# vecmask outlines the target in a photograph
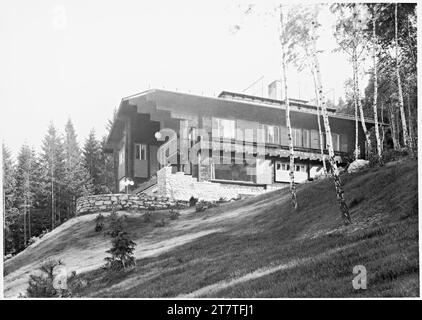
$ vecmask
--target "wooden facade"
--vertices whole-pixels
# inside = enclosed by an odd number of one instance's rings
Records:
[[[234,183],[271,184],[287,182],[283,174],[288,159],[288,145],[285,118],[285,109],[282,101],[223,92],[218,98],[212,98],[160,90],[150,90],[143,93],[125,98],[121,102],[117,116],[107,141],[108,151],[115,155],[116,187],[121,191],[123,179],[128,178],[134,181],[136,186],[152,178],[162,165],[171,164],[175,171],[182,171],[202,181],[221,181]],[[291,117],[294,138],[298,180],[302,181],[311,177],[316,168],[321,167],[317,113],[316,107],[301,101],[292,100]],[[355,123],[354,118],[336,114],[335,109],[329,109],[329,118],[337,160],[341,165],[353,152],[355,141]],[[363,131],[359,123],[359,143],[361,154],[365,155],[365,141]],[[164,136],[168,135],[167,139],[157,139],[158,131]],[[373,122],[367,121],[367,128],[373,126]]]

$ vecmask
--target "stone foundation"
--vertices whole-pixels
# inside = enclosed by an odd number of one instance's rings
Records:
[[[134,209],[143,210],[151,209],[155,210],[175,208],[182,206],[188,206],[188,203],[179,201],[172,200],[167,197],[160,197],[143,194],[136,195],[120,194],[105,194],[101,195],[96,195],[77,198],[76,213],[77,215],[103,211],[110,211],[114,207],[118,210]]]
[[[224,183],[204,181],[198,182],[196,178],[192,178],[192,175],[187,175],[183,172],[171,173],[171,167],[164,167],[157,172],[157,194],[175,200],[188,201],[192,196],[200,200],[209,201],[217,201],[221,199],[226,200],[237,199],[242,195],[257,195],[269,191],[267,188],[261,185],[255,185]]]

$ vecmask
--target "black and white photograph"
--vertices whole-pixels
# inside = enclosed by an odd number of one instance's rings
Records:
[[[414,2],[350,2],[222,0],[207,1],[133,0],[111,1],[22,0],[0,2],[0,69],[1,193],[2,251],[0,296],[7,300],[84,300],[161,299],[170,306],[161,313],[201,318],[206,314],[247,317],[257,313],[253,301],[266,300],[420,298],[420,265],[418,187],[418,42],[420,5]],[[213,298],[213,306],[192,307],[200,303]]]

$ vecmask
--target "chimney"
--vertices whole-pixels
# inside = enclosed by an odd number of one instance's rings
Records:
[[[278,100],[282,100],[282,96],[281,81],[279,80],[275,80],[268,85],[268,97],[271,99]]]

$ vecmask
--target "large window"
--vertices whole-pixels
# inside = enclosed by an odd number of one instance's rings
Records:
[[[265,135],[265,142],[269,143],[273,143],[278,144],[279,142],[279,128],[278,126],[264,125]]]
[[[227,139],[235,139],[235,122],[234,120],[222,119],[217,118],[215,119],[216,127],[216,132],[218,137],[226,138]]]
[[[138,160],[147,160],[147,145],[145,144],[135,144],[135,159]]]
[[[333,147],[334,151],[340,151],[340,135],[335,133],[332,133],[332,139]]]
[[[302,130],[300,129],[292,128],[292,134],[293,142],[294,146],[298,147],[302,147]]]
[[[119,165],[120,165],[124,164],[125,160],[125,151],[124,146],[119,152]]]
[[[303,129],[303,147],[306,148],[310,148],[311,146],[310,131],[306,129]]]

